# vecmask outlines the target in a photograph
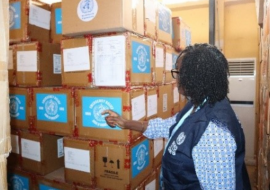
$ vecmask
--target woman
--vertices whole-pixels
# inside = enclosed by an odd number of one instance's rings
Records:
[[[251,189],[249,180],[244,161],[245,151],[245,140],[242,127],[230,105],[227,95],[228,91],[228,62],[222,53],[214,46],[207,44],[196,44],[193,46],[189,46],[182,51],[178,57],[175,69],[171,71],[172,75],[177,81],[179,93],[185,96],[189,101],[181,111],[172,117],[165,119],[157,118],[142,122],[138,121],[127,120],[111,110],[104,111],[103,114],[109,114],[105,118],[107,123],[112,127],[118,126],[124,129],[129,129],[143,132],[143,135],[152,139],[163,137],[169,139],[163,153],[161,179],[162,183],[162,189],[171,190],[185,189],[186,190],[195,190],[199,189],[212,190],[224,189],[233,190],[247,190]]]

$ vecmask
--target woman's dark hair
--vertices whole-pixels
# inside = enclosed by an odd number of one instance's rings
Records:
[[[228,78],[229,74],[228,67],[228,63],[225,57],[215,46],[207,44],[194,44],[196,45],[186,47],[179,55],[177,61],[179,61],[180,56],[182,59],[182,63],[180,67],[179,80],[179,88],[182,88],[186,97],[190,97],[192,103],[197,106],[201,105],[205,98],[209,102],[207,103],[213,104],[218,101],[224,99],[229,91],[228,86],[229,83]]]

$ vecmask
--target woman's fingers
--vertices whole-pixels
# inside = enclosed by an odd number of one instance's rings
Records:
[[[109,114],[109,116],[115,116],[115,117],[119,115],[115,112],[111,110],[105,110],[101,113],[102,115]]]

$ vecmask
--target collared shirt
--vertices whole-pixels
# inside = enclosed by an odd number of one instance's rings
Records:
[[[235,176],[235,159],[236,143],[234,138],[230,132],[223,124],[215,120],[209,121],[209,123],[205,131],[197,145],[192,149],[192,155],[194,162],[196,174],[199,180],[202,189],[209,190],[216,190],[220,189],[225,190],[234,190],[236,185]],[[153,139],[164,137],[162,138],[169,139],[169,130],[172,125],[176,123],[176,114],[175,116],[165,119],[157,118],[149,120],[149,123],[146,131],[142,134],[148,138]]]

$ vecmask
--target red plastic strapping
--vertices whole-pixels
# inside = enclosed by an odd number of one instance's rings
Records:
[[[42,79],[42,72],[41,71],[37,71],[36,74],[37,86],[40,86]]]
[[[123,111],[125,112],[127,112],[125,111],[130,112],[132,108],[130,107],[132,106],[123,106]]]
[[[130,38],[130,36],[128,32],[125,32],[124,35],[126,39],[127,50],[128,49],[132,48],[131,47],[131,44],[129,36]]]
[[[90,72],[87,76],[88,78],[88,82],[91,83],[93,82],[92,72],[91,74]]]
[[[55,88],[52,88],[55,93],[55,91],[58,92],[60,91],[60,88],[57,87],[53,87]]]
[[[130,159],[125,159],[124,162],[124,168],[126,169],[130,169]]]
[[[128,71],[127,69],[125,79],[127,82],[130,82],[130,78],[131,74],[129,69]]]
[[[42,47],[41,43],[37,42],[36,44],[36,48],[38,52],[42,52]]]
[[[35,124],[36,122],[35,121],[35,117],[33,116],[29,116],[29,129],[32,130],[36,130]]]
[[[94,147],[97,143],[97,141],[91,140],[89,142],[89,147]]]
[[[126,190],[131,190],[131,185],[129,184],[127,185],[126,186]]]
[[[73,137],[78,137],[79,135],[78,134],[79,132],[77,131],[79,131],[77,126],[75,125],[73,132]]]

